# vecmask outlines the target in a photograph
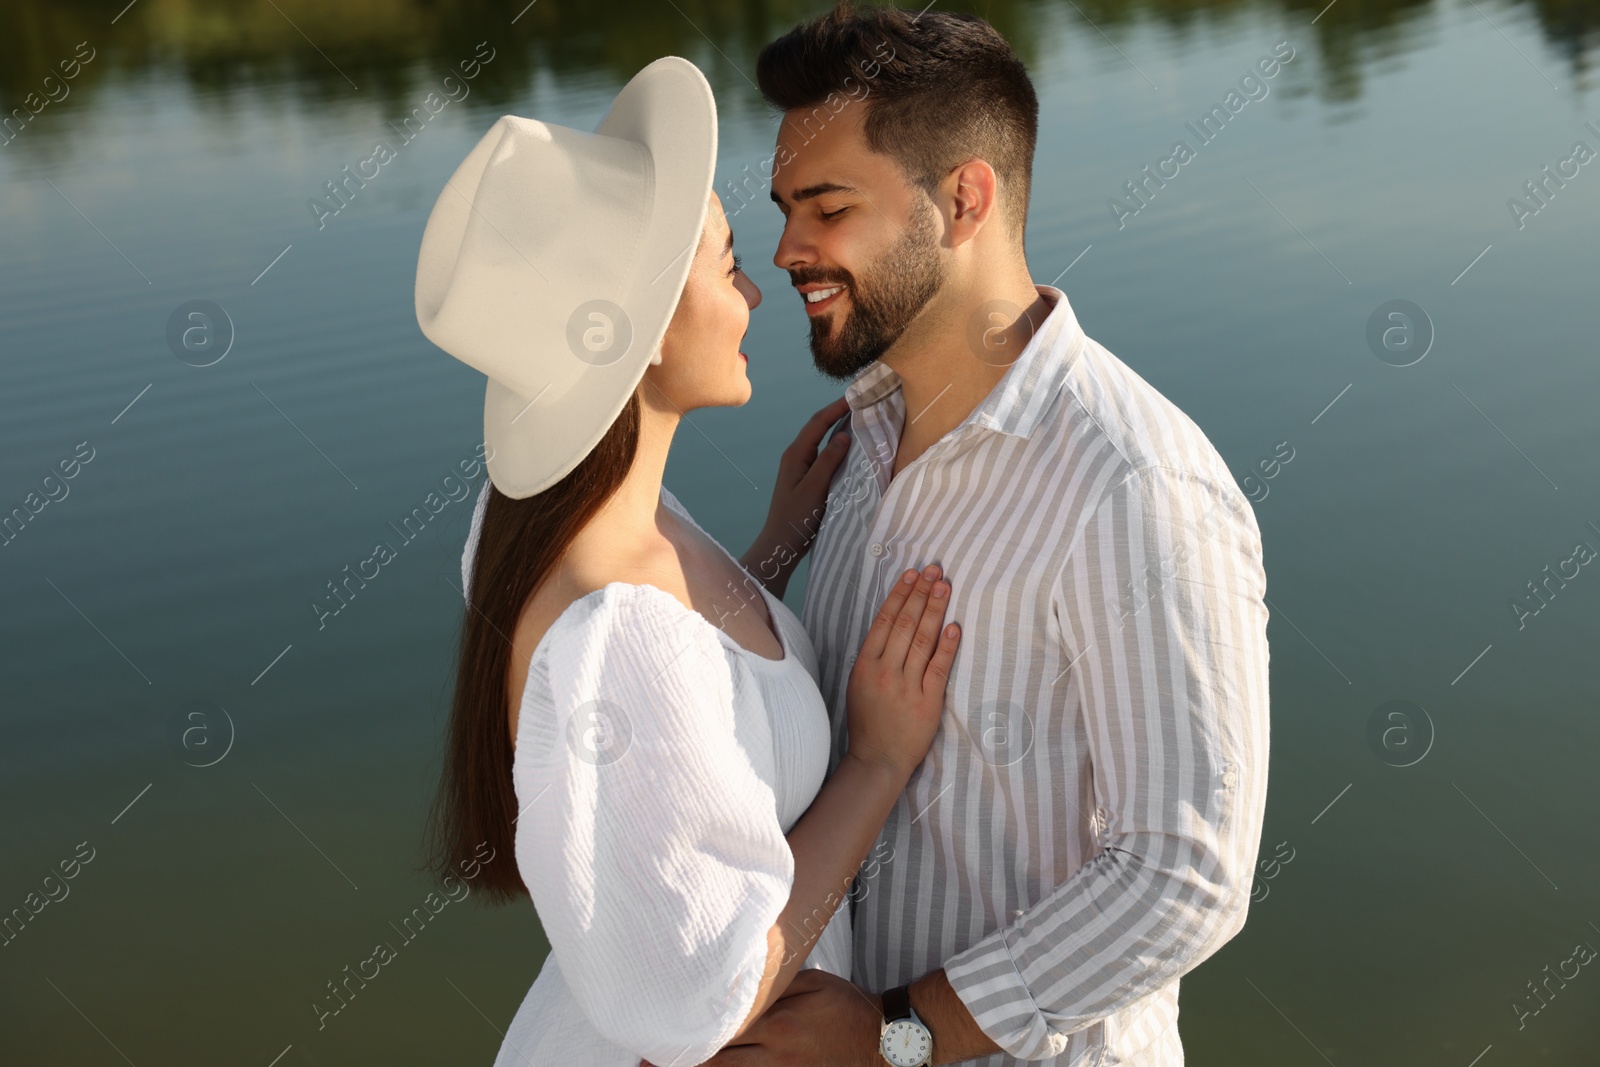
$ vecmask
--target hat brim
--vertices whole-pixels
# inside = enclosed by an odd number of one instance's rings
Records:
[[[647,65],[624,86],[594,132],[632,140],[648,148],[652,161],[652,208],[640,241],[638,262],[623,303],[634,339],[620,360],[586,369],[576,384],[559,397],[525,396],[491,377],[487,383],[484,413],[489,477],[504,495],[520,499],[544,491],[569,474],[609,431],[658,349],[682,293],[705,222],[716,163],[717,125],[715,102],[708,82],[694,63],[669,55]]]

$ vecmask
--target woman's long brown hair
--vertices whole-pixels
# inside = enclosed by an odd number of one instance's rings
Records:
[[[573,471],[549,489],[524,499],[509,498],[491,485],[471,572],[469,605],[465,606],[458,649],[457,671],[440,782],[429,819],[426,868],[440,879],[469,877],[490,903],[506,903],[528,894],[515,863],[513,819],[519,811],[512,778],[513,746],[509,725],[508,674],[512,652],[511,638],[525,604],[579,532],[619,487],[635,459],[639,436],[641,403],[637,389],[603,438]]]

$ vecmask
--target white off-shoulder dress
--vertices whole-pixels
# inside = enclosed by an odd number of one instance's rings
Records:
[[[662,1067],[688,1067],[708,1059],[732,1037],[751,1008],[768,958],[767,933],[788,901],[795,870],[785,835],[808,807],[826,776],[831,732],[818,684],[815,652],[798,617],[756,582],[785,649],[780,661],[749,652],[713,623],[658,587],[614,582],[575,601],[552,624],[533,653],[519,712],[513,771],[518,807],[514,856],[552,950],[508,1028],[494,1067],[636,1067],[642,1058]],[[848,902],[833,915],[805,963],[848,978],[852,961]],[[465,592],[488,492],[485,481],[461,563]],[[665,486],[665,504],[701,529]]]

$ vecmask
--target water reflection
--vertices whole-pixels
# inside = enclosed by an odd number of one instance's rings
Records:
[[[662,53],[688,55],[712,80],[723,120],[717,188],[736,221],[746,266],[768,294],[748,337],[754,398],[743,408],[694,414],[676,440],[666,483],[726,545],[743,547],[768,506],[765,477],[804,416],[840,393],[812,369],[803,308],[771,258],[783,221],[752,169],[774,149],[765,109],[747,78],[761,44],[832,0],[345,0],[12,0],[0,6],[0,174],[0,501],[37,510],[0,548],[1,642],[8,909],[79,852],[72,903],[47,908],[0,957],[0,1062],[57,1063],[152,1063],[489,1063],[546,952],[533,909],[458,909],[324,1031],[325,983],[431,889],[412,869],[437,755],[461,604],[458,561],[471,510],[452,502],[419,533],[405,522],[481,440],[483,376],[437,351],[418,331],[412,302],[418,238],[444,180],[497,115],[508,111],[589,129],[621,82]],[[1196,1065],[1592,1063],[1592,978],[1541,1010],[1524,984],[1589,937],[1600,833],[1592,765],[1600,744],[1600,579],[1573,577],[1600,535],[1593,294],[1600,209],[1591,162],[1574,177],[1574,141],[1596,145],[1600,115],[1582,106],[1599,0],[1506,5],[1500,0],[998,0],[973,6],[1010,38],[1036,75],[1042,118],[1028,233],[1033,277],[1064,288],[1088,331],[1195,419],[1238,476],[1262,527],[1272,608],[1273,779],[1248,927],[1183,987],[1183,1035]],[[327,598],[380,540],[401,554],[359,598]],[[1283,39],[1296,58],[1253,91],[1242,76]],[[1233,88],[1251,102],[1232,119],[1207,110]],[[420,133],[416,110],[433,92],[449,102]]]
[[[123,92],[154,72],[178,72],[208,109],[226,117],[245,94],[269,92],[289,106],[313,113],[357,104],[404,111],[487,39],[498,60],[472,83],[481,103],[506,104],[547,78],[561,84],[597,78],[620,83],[660,54],[702,55],[709,45],[727,59],[706,69],[724,109],[759,106],[749,67],[761,44],[826,4],[732,0],[537,0],[508,23],[508,5],[471,0],[358,0],[332,5],[310,0],[276,0],[266,6],[213,2],[15,0],[0,38],[0,109],[8,116],[0,140],[8,150],[51,158],[77,126],[56,112],[72,97],[78,108],[106,92]],[[974,10],[990,20],[1034,68],[1063,32],[1080,32],[1109,48],[1141,25],[1160,29],[1179,48],[1209,33],[1270,14],[1310,27],[1322,98],[1331,102],[1358,99],[1367,70],[1417,46],[1446,8],[1437,0],[1068,0],[1040,3],[995,0],[981,4],[941,3],[941,10]],[[1467,0],[1495,30],[1529,18],[1566,62],[1566,71],[1535,69],[1555,86],[1564,78],[1577,92],[1587,89],[1589,54],[1600,39],[1600,0],[1521,0],[1507,7]]]

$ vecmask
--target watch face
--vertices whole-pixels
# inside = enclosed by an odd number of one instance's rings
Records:
[[[901,1019],[890,1023],[881,1037],[881,1049],[884,1056],[894,1067],[918,1067],[929,1060],[931,1052],[931,1035],[924,1027],[909,1019]]]

